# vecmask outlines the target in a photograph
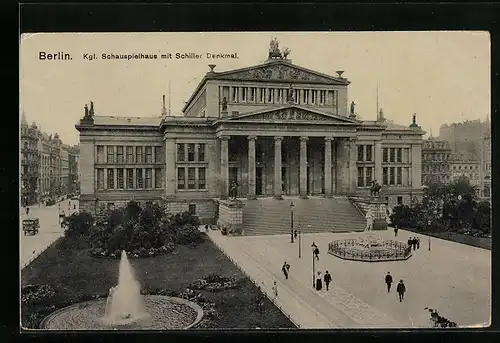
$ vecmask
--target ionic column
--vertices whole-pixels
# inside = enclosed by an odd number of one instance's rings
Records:
[[[299,193],[301,198],[307,199],[307,145],[308,137],[300,137],[300,178]]]
[[[324,162],[324,180],[325,184],[324,186],[325,192],[325,196],[327,196],[328,197],[332,195],[332,142],[333,138],[331,137],[325,137]]]
[[[353,136],[349,140],[349,191],[352,195],[356,192],[357,184],[357,174],[356,161],[357,157],[356,140]]]
[[[381,186],[382,184],[383,174],[382,165],[383,155],[382,146],[382,142],[380,141],[375,141],[374,148],[374,156],[375,160],[374,162],[375,166],[374,171],[374,180],[376,180]]]
[[[282,199],[282,156],[281,152],[282,146],[283,137],[274,137],[274,198],[278,199]]]
[[[248,199],[255,199],[256,197],[256,142],[257,136],[248,136],[248,180]]]
[[[229,177],[228,162],[228,142],[230,138],[229,136],[220,136],[221,144],[221,163],[220,167],[221,187],[221,199],[227,199],[229,192],[228,175]]]

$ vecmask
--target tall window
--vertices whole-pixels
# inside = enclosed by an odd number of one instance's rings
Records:
[[[366,145],[366,161],[371,162],[372,160],[372,145]]]
[[[143,147],[141,146],[137,146],[136,149],[136,163],[143,163]]]
[[[112,146],[107,146],[107,162],[108,164],[112,164],[115,163],[114,160],[114,147]]]
[[[188,168],[188,189],[195,189],[195,176],[196,168]]]
[[[362,145],[358,145],[357,148],[357,160],[359,161],[363,161],[364,146]]]
[[[153,163],[160,163],[162,161],[161,154],[161,147],[159,146],[155,146],[154,149],[154,159]]]
[[[388,162],[388,148],[383,148],[383,162]]]
[[[191,162],[195,161],[195,144],[191,143],[189,143],[188,146],[188,161]]]
[[[368,186],[372,180],[373,178],[373,168],[371,167],[366,167],[365,170],[365,186]]]
[[[110,189],[114,189],[115,187],[114,173],[114,169],[108,169],[107,172],[107,188]]]
[[[104,163],[104,146],[100,145],[98,145],[97,148],[97,163]],[[45,164],[47,165],[48,163],[48,158],[46,157],[44,157]]]
[[[363,167],[358,167],[358,171],[357,186],[359,187],[363,187],[364,185],[364,172]]]
[[[388,169],[389,168],[385,167],[383,169],[383,180],[382,184],[384,185],[388,185]]]
[[[390,162],[395,162],[395,150],[394,148],[390,148]]]
[[[204,190],[205,188],[206,190],[206,169],[203,167],[199,168],[198,169],[198,189]]]
[[[117,146],[117,163],[124,163],[124,147],[122,146]]]
[[[151,189],[152,187],[152,169],[150,168],[146,168],[145,171],[145,188],[147,189]]]
[[[97,189],[104,189],[104,169],[97,169]]]
[[[153,147],[149,146],[146,146],[145,149],[145,163],[153,163]]]
[[[129,168],[127,169],[126,170],[127,175],[126,188],[129,189],[133,189],[133,169]]]
[[[395,169],[394,167],[390,167],[390,180],[389,184],[392,185],[396,184],[395,183]]]
[[[177,177],[178,181],[177,188],[180,190],[184,190],[185,188],[185,168],[179,168],[177,169],[178,173]]]
[[[190,204],[188,207],[188,212],[192,215],[196,215],[196,204]]]
[[[177,146],[177,160],[178,162],[182,162],[185,161],[185,144],[181,143],[178,143]]]
[[[124,187],[124,169],[120,168],[121,169],[117,169],[117,189],[123,189]]]
[[[144,180],[143,169],[141,168],[137,168],[136,171],[136,188],[141,189],[145,188],[144,187]]]
[[[243,87],[242,90],[241,99],[242,97],[242,102],[246,102],[247,100],[247,87]]]
[[[397,167],[397,185],[402,185],[402,167]]]
[[[204,162],[205,160],[205,147],[206,147],[205,143],[201,143],[199,144],[198,145],[198,161],[200,162]]]
[[[397,162],[400,163],[402,162],[402,148],[397,148]]]
[[[155,188],[162,188],[162,179],[161,168],[155,168]]]
[[[131,146],[127,146],[126,149],[126,163],[128,164],[132,164],[133,162],[133,147]]]

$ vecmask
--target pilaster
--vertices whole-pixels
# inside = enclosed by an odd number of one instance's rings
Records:
[[[300,182],[299,189],[300,197],[303,198],[308,198],[307,195],[307,145],[308,137],[300,137]]]
[[[282,145],[283,137],[278,136],[274,138],[274,198],[279,199],[283,199],[282,196]]]
[[[256,199],[256,150],[255,145],[256,147],[256,142],[257,136],[247,136],[248,142],[248,199]]]

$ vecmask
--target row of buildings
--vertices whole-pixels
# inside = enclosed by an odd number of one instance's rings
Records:
[[[21,118],[20,137],[20,153],[21,201],[23,205],[27,205],[77,192],[79,185],[79,147],[63,144],[57,133],[53,136],[41,131],[34,122],[30,126],[23,111]]]
[[[486,199],[490,199],[491,195],[491,133],[488,127],[484,128],[484,124],[477,121],[470,121],[464,123],[448,125],[442,131],[446,134],[437,138],[431,137],[423,142],[422,149],[422,184],[426,185],[437,182],[444,183],[449,183],[465,176],[471,184],[477,187],[479,197]],[[471,131],[475,134],[470,136],[470,132],[466,129],[469,122],[473,125]],[[460,136],[456,131],[464,132],[464,136]],[[478,126],[480,129],[474,131]],[[457,127],[457,131],[452,129]]]

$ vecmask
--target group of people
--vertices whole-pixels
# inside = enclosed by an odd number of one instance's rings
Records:
[[[410,237],[407,242],[408,246],[412,247],[414,251],[415,250],[418,250],[420,246],[420,239],[417,237]]]
[[[327,292],[329,289],[329,284],[331,283],[332,279],[331,273],[330,275],[327,269],[324,274],[323,278],[320,271],[317,272],[315,287],[317,291],[321,291],[323,287],[322,283],[324,282],[326,287]]]
[[[396,289],[397,292],[399,297],[399,301],[402,302],[404,299],[404,294],[406,291],[406,287],[402,279],[400,279]],[[393,281],[393,279],[389,271],[385,277],[385,282],[387,286],[387,290],[389,294]]]

